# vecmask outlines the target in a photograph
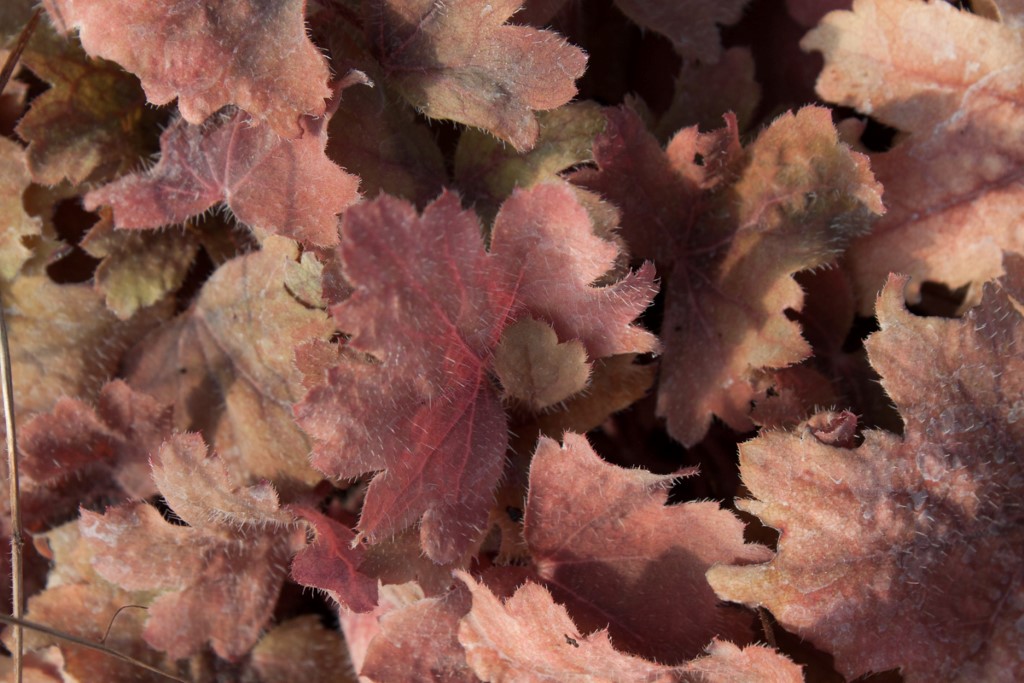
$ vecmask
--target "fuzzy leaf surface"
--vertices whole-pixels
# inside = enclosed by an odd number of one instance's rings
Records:
[[[467,663],[483,681],[534,682],[570,680],[592,683],[619,681],[648,681],[652,683],[669,683],[676,680],[673,669],[619,652],[613,646],[607,630],[599,630],[584,636],[564,607],[556,603],[541,584],[526,582],[504,603],[485,586],[463,572],[458,574],[472,594],[472,608],[462,620],[458,632],[459,641],[465,649]]]
[[[370,642],[360,673],[361,677],[376,683],[403,683],[409,680],[438,680],[456,683],[475,683],[479,681],[466,662],[466,656],[458,637],[460,620],[469,611],[471,604],[470,593],[457,581],[456,587],[442,597],[421,599],[393,610],[380,618],[380,631]]]
[[[21,471],[31,484],[42,485],[69,477],[87,478],[98,483],[112,477],[128,498],[143,499],[155,494],[156,489],[149,475],[149,459],[172,433],[173,417],[170,407],[132,389],[120,379],[104,385],[94,408],[84,401],[68,397],[60,397],[52,411],[34,417],[19,433],[19,444],[22,456]]]
[[[62,395],[91,401],[97,396],[108,378],[114,375],[127,348],[168,312],[156,307],[127,321],[120,321],[104,306],[102,296],[86,284],[56,284],[46,276],[24,275],[14,280],[4,294],[12,353],[13,375],[18,376],[14,396],[19,415],[49,411]]]
[[[149,644],[176,659],[192,655],[208,640],[217,654],[226,659],[239,658],[254,645],[270,617],[287,572],[287,560],[301,544],[289,514],[279,509],[276,493],[267,483],[246,489],[234,488],[220,460],[206,457],[206,447],[199,435],[179,435],[163,445],[154,464],[154,480],[170,506],[189,526],[169,524],[157,509],[144,503],[112,508],[102,515],[83,510],[80,523],[81,533],[95,552],[95,569],[102,577],[128,591],[149,590],[161,593],[150,606],[144,636]]]
[[[160,106],[178,98],[178,107],[187,122],[199,125],[221,107],[235,104],[286,137],[297,137],[302,133],[298,122],[300,115],[322,116],[326,109],[328,66],[323,56],[308,38],[304,20],[305,0],[286,0],[270,3],[253,0],[229,0],[204,7],[188,0],[160,0],[138,4],[129,0],[47,0],[45,5],[54,24],[64,33],[76,27],[86,53],[114,61],[139,77],[150,102]]]
[[[910,303],[918,302],[921,283],[932,279],[951,288],[970,287],[965,307],[979,301],[981,284],[1001,274],[1002,250],[1024,253],[1024,231],[1020,229],[1019,206],[1024,196],[1024,177],[1020,162],[1024,129],[1024,29],[1019,25],[1002,25],[939,2],[857,0],[851,12],[833,12],[800,43],[805,50],[821,51],[826,63],[817,85],[818,93],[827,100],[852,107],[909,134],[888,152],[872,155],[872,166],[885,188],[888,211],[870,234],[851,245],[851,260],[861,314],[870,314],[874,296],[891,271],[912,275],[907,294]]]
[[[851,239],[867,230],[872,216],[881,212],[881,188],[871,175],[866,158],[839,142],[827,109],[811,107],[781,116],[744,150],[740,145],[734,117],[726,116],[727,128],[705,135],[690,127],[677,133],[664,151],[628,108],[610,111],[608,129],[595,141],[595,157],[600,169],[580,172],[576,181],[599,192],[622,208],[624,234],[636,255],[657,260],[669,270],[662,336],[667,360],[661,370],[658,413],[667,417],[670,433],[687,446],[702,440],[714,414],[739,431],[750,429],[749,405],[758,394],[753,384],[758,369],[786,367],[807,357],[811,349],[785,311],[801,309],[803,295],[792,274],[829,263]]]
[[[296,409],[301,424],[317,443],[312,463],[329,476],[343,478],[385,470],[371,482],[358,527],[361,534],[375,542],[423,518],[420,528],[424,551],[439,564],[456,560],[484,526],[507,446],[507,419],[491,377],[494,353],[504,330],[524,312],[550,323],[561,340],[579,339],[591,357],[657,347],[654,336],[630,324],[654,296],[653,268],[647,267],[606,288],[589,285],[614,262],[618,248],[592,235],[592,224],[570,189],[561,185],[542,185],[512,195],[497,216],[489,252],[485,251],[476,215],[461,209],[457,196],[446,192],[419,215],[409,203],[385,196],[346,212],[339,254],[354,294],[331,310],[340,330],[351,334],[347,349],[376,359],[372,362],[348,358],[326,372],[326,384],[315,385]]]
[[[764,561],[772,556],[768,548],[743,542],[743,524],[731,513],[708,501],[666,506],[668,489],[676,477],[617,467],[601,460],[581,435],[566,433],[563,447],[552,439],[542,438],[531,464],[524,533],[537,576],[570,611],[576,624],[585,632],[605,627],[618,649],[661,662],[682,663],[698,655],[715,636],[737,642],[751,640],[751,615],[720,604],[704,574],[715,563],[745,564]]]
[[[1024,620],[1024,532],[1019,504],[1024,480],[1021,456],[1024,433],[1024,358],[1017,350],[1024,348],[1024,258],[1007,257],[1007,279],[986,286],[983,301],[962,319],[915,317],[904,308],[905,277],[891,276],[877,303],[880,330],[867,340],[868,355],[905,422],[904,435],[868,430],[859,448],[837,447],[808,428],[796,433],[770,432],[741,446],[741,473],[755,499],[741,502],[741,507],[781,531],[778,554],[771,563],[754,567],[718,567],[708,575],[718,594],[725,599],[769,607],[783,625],[834,654],[839,671],[849,677],[900,667],[905,681],[1013,681],[1024,675],[1020,656],[1024,635],[1016,626]]]
[[[299,506],[290,506],[289,510],[309,524],[316,538],[294,558],[290,574],[297,583],[326,591],[331,598],[351,611],[364,612],[371,610],[377,603],[377,580],[358,571],[365,554],[362,548],[354,547],[355,534],[346,526],[311,508]]]
[[[486,130],[521,151],[530,150],[538,138],[538,126],[534,111],[558,108],[576,95],[575,81],[583,74],[587,55],[552,31],[505,24],[521,5],[521,0],[459,0],[450,3],[437,0],[373,0],[365,4],[367,31],[389,83],[408,101],[427,116],[451,120]]]
[[[294,298],[284,286],[289,264],[297,262],[298,250],[294,243],[279,237],[268,238],[261,251],[243,255],[225,263],[210,276],[190,310],[152,333],[135,348],[126,364],[129,384],[175,406],[176,427],[181,430],[200,430],[227,464],[255,480],[267,478],[286,490],[297,481],[312,485],[321,479],[306,461],[311,444],[292,419],[291,404],[301,396],[301,374],[293,363],[294,347],[310,339],[327,340],[333,331],[325,312],[308,308]]]
[[[223,202],[240,221],[256,229],[286,236],[310,244],[326,246],[337,244],[337,215],[358,199],[358,179],[334,164],[325,154],[326,132],[325,122],[306,117],[301,121],[304,134],[298,139],[281,138],[269,125],[256,123],[242,110],[234,110],[220,115],[201,125],[192,125],[180,119],[161,134],[161,158],[151,170],[130,175],[86,195],[85,206],[91,211],[102,205],[112,206],[116,228],[155,228],[176,224],[198,215]]]

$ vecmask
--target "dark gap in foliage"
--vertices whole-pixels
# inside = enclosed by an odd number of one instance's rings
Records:
[[[657,474],[670,474],[690,465],[686,460],[686,449],[669,437],[660,419],[655,416],[656,391],[653,387],[650,394],[628,408],[611,416],[601,428],[588,432],[587,437],[598,454],[607,461],[625,468],[641,467]]]
[[[755,515],[730,507],[745,524],[743,538],[746,543],[758,543],[766,546],[773,550],[777,550],[778,540],[781,534],[778,530],[766,525]],[[742,487],[740,497],[743,498],[749,497],[746,489]]]
[[[587,52],[589,58],[585,75],[576,83],[579,90],[578,100],[591,100],[600,104],[612,106],[622,103],[627,95],[637,95],[656,114],[666,110],[671,100],[675,78],[678,73],[681,61],[668,39],[651,31],[645,32],[626,18],[611,0],[598,0],[593,2],[571,2],[551,20],[550,27]]]
[[[668,280],[668,274],[659,270],[658,275],[660,281],[660,285],[657,293],[652,303],[641,314],[637,321],[639,325],[656,334],[660,334],[662,330],[665,307],[666,283]]]
[[[734,25],[721,27],[723,48],[738,47],[750,47],[754,58],[756,82],[761,86],[761,101],[752,118],[752,130],[757,128],[758,123],[766,123],[786,111],[819,101],[814,89],[816,79],[823,65],[823,57],[818,53],[807,53],[800,50],[799,43],[808,30],[799,24],[785,11],[779,11],[778,0],[753,0],[746,8],[742,19]]]
[[[96,222],[96,214],[86,211],[77,197],[61,201],[56,206],[53,217],[53,222],[58,238],[70,246],[63,256],[47,266],[47,273],[53,281],[61,284],[85,282],[91,279],[100,261],[83,250],[79,245],[83,237]]]
[[[968,290],[967,285],[953,290],[944,284],[930,281],[925,281],[921,287],[921,299],[917,304],[908,304],[908,310],[918,316],[932,316],[948,318],[958,318]]]
[[[50,84],[37,77],[32,71],[26,68],[22,68],[16,75],[16,80],[28,85],[25,100],[28,106],[33,100],[51,88]]]
[[[845,353],[852,353],[863,348],[863,341],[870,335],[880,330],[876,317],[855,316],[849,332],[840,350]]]
[[[894,128],[881,123],[871,117],[862,117],[867,122],[863,133],[861,137],[861,142],[869,151],[878,153],[887,151],[893,147],[896,135],[898,131]]]
[[[176,526],[189,526],[186,522],[179,517],[168,504],[165,498],[161,495],[156,497],[152,500],[152,504],[160,513],[165,521]]]
[[[429,129],[442,154],[445,166],[445,185],[448,185],[448,180],[454,176],[455,153],[464,127],[451,121],[440,119],[432,119],[417,111],[414,116],[416,123],[424,126]],[[406,106],[402,104],[397,106]]]
[[[741,494],[742,486],[739,474],[738,461],[738,448],[739,444],[755,437],[757,432],[736,432],[716,418],[712,422],[704,439],[692,447],[687,452],[688,460],[684,466],[699,466],[699,471],[697,475],[681,480],[674,486],[669,498],[669,502],[682,502],[686,500],[711,499],[722,502],[724,507],[732,508],[736,497]]]
[[[338,620],[333,601],[315,591],[291,581],[286,581],[283,585],[274,613],[273,621],[280,623],[292,618],[314,613],[319,619],[322,626],[328,629],[338,629]]]
[[[198,250],[196,257],[191,265],[184,281],[175,296],[175,313],[181,313],[187,309],[205,282],[215,270],[215,266],[205,247]]]

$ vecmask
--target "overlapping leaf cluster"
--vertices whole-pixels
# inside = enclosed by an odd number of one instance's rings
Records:
[[[28,618],[106,645],[190,681],[647,681],[1018,680],[1024,676],[1024,249],[1020,121],[1024,12],[1010,0],[975,1],[968,9],[936,0],[787,1],[365,0],[194,3],[189,0],[45,0],[45,16],[0,104],[0,291],[10,330],[21,460]],[[29,634],[23,674],[34,681],[135,681],[158,676],[41,633]],[[34,8],[25,0],[0,6],[0,50],[9,45]],[[0,534],[11,539],[7,495]]]

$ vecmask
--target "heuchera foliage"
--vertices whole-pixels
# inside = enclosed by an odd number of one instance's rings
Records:
[[[258,683],[552,682],[645,683],[1024,680],[1024,243],[1021,156],[1024,11],[1017,0],[725,0],[220,0],[43,0],[41,20],[0,100],[0,292],[10,339],[20,479],[26,618],[76,638],[99,642],[182,680]],[[167,680],[132,663],[28,629],[21,679],[51,683]],[[37,2],[0,1],[0,58],[5,58]],[[11,574],[12,500],[0,486],[0,567]],[[18,681],[13,658],[2,657],[0,680]],[[0,601],[11,609],[11,580],[3,580]]]

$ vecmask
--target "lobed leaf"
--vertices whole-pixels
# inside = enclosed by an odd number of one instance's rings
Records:
[[[88,58],[77,40],[64,40],[43,28],[23,56],[23,63],[39,78],[51,85],[50,89],[34,98],[29,109],[16,126],[19,136],[29,142],[27,157],[33,180],[43,184],[55,185],[65,179],[74,185],[89,181],[106,181],[136,166],[140,157],[149,153],[149,137],[156,131],[157,113],[145,107],[146,99],[137,79],[112,62]]]
[[[324,312],[304,306],[289,293],[284,285],[290,263],[295,263],[299,252],[295,244],[280,237],[269,237],[261,251],[237,257],[221,266],[207,281],[190,309],[143,340],[133,351],[125,366],[130,385],[174,406],[177,429],[201,431],[229,466],[255,480],[266,478],[288,491],[300,482],[311,486],[321,479],[308,465],[309,440],[293,422],[290,404],[301,396],[301,374],[293,363],[294,347],[310,339],[328,340],[333,330]]]
[[[173,229],[160,231],[119,231],[114,228],[110,212],[101,209],[101,218],[87,233],[80,245],[88,254],[102,260],[93,276],[96,289],[104,294],[106,306],[121,320],[128,320],[139,310],[155,304],[182,286],[198,250],[198,244],[194,237],[186,231]]]
[[[100,392],[95,409],[84,401],[68,397],[61,397],[50,412],[34,416],[20,431],[21,471],[28,485],[53,485],[63,479],[79,477],[101,485],[112,479],[125,497],[137,499],[147,498],[157,492],[149,474],[149,458],[171,434],[173,419],[170,407],[132,389],[121,380],[115,380],[105,385]]]
[[[543,185],[513,194],[496,217],[490,252],[485,251],[477,218],[460,208],[457,197],[447,192],[418,215],[410,204],[385,196],[351,209],[344,217],[339,255],[354,293],[331,310],[340,329],[351,335],[342,363],[326,371],[326,382],[313,387],[295,410],[301,424],[317,442],[312,463],[331,477],[346,478],[382,471],[369,486],[358,529],[373,543],[422,519],[420,527],[424,551],[441,564],[459,559],[483,531],[508,442],[506,414],[489,375],[502,334],[522,314],[549,321],[561,340],[579,339],[590,357],[655,348],[654,336],[630,324],[653,297],[653,268],[647,267],[608,287],[589,286],[615,261],[617,247],[594,236],[588,215],[565,186]],[[352,357],[364,353],[372,362]]]
[[[719,603],[704,574],[715,563],[741,564],[764,561],[772,555],[764,546],[743,543],[743,525],[732,513],[709,501],[666,506],[667,489],[678,475],[657,475],[641,470],[627,470],[601,461],[581,435],[566,433],[563,447],[553,440],[542,437],[532,462],[523,531],[537,577],[568,610],[583,633],[606,627],[618,649],[661,662],[678,664],[698,655],[713,638],[750,642],[752,616]]]
[[[740,447],[743,482],[756,498],[738,504],[781,532],[777,557],[770,563],[754,567],[717,567],[708,576],[721,598],[769,607],[782,625],[834,654],[839,671],[851,678],[872,671],[900,668],[906,681],[1011,681],[1020,677],[1024,600],[1022,523],[1018,501],[1022,493],[1021,449],[1024,439],[1024,360],[1015,350],[1024,346],[1024,258],[1007,256],[1007,280],[987,286],[983,300],[961,320],[914,317],[903,306],[906,277],[891,276],[877,303],[880,330],[867,340],[869,356],[905,422],[904,434],[868,430],[859,448],[835,433],[844,429],[840,418],[793,433],[766,433]]]
[[[349,528],[311,508],[294,505],[287,509],[308,523],[315,534],[315,540],[301,551],[292,562],[291,577],[301,585],[325,590],[332,599],[351,611],[364,612],[371,610],[377,603],[377,580],[359,571],[364,555],[363,549],[352,546],[356,536]]]
[[[531,150],[538,138],[538,125],[533,111],[553,109],[567,103],[576,93],[574,82],[583,74],[587,55],[551,31],[505,24],[520,7],[523,0],[457,0],[448,3],[437,0],[374,0],[365,4],[368,36],[387,79],[407,101],[429,117],[448,119],[483,129],[510,143],[517,151]]]
[[[466,660],[476,675],[485,681],[553,681],[570,679],[592,683],[611,681],[648,681],[652,683],[667,683],[676,680],[672,668],[615,651],[606,629],[583,636],[563,606],[556,604],[543,586],[532,582],[523,584],[504,604],[486,587],[462,571],[458,577],[466,584],[472,596],[472,607],[459,624],[458,638],[465,651]]]
[[[308,38],[304,21],[305,0],[290,0],[268,3],[251,0],[229,0],[204,7],[187,0],[159,0],[143,3],[126,0],[47,0],[44,4],[52,21],[63,34],[76,27],[86,53],[114,61],[139,77],[149,102],[160,106],[178,98],[178,107],[184,119],[195,126],[226,105],[235,105],[264,121],[280,135],[293,138],[303,135],[299,120],[302,115],[322,116],[326,110],[328,66],[323,56]]]
[[[799,310],[804,297],[792,274],[830,263],[852,238],[867,231],[872,215],[881,212],[880,188],[868,169],[867,159],[840,142],[826,109],[811,107],[779,117],[747,149],[741,149],[734,117],[726,116],[726,129],[702,135],[693,127],[677,132],[664,152],[630,109],[611,111],[607,130],[594,142],[599,171],[581,171],[576,182],[600,192],[623,209],[624,234],[637,255],[658,260],[669,270],[662,334],[667,361],[662,365],[657,412],[667,418],[670,433],[687,446],[702,440],[714,414],[739,431],[751,428],[749,403],[759,395],[753,384],[760,369],[785,367],[808,357],[810,350],[797,325],[786,317],[786,309]]]
[[[1020,231],[1017,207],[1024,191],[1020,169],[1021,99],[1024,94],[1024,35],[1019,25],[1001,25],[940,2],[857,0],[851,12],[832,12],[801,44],[804,49],[820,51],[826,59],[817,87],[822,98],[855,108],[888,125],[911,133],[889,151],[872,155],[872,166],[886,189],[888,211],[871,233],[851,244],[850,257],[861,313],[869,315],[874,296],[891,271],[912,275],[907,294],[909,302],[919,301],[921,283],[937,280],[952,289],[970,287],[964,307],[978,302],[981,284],[1001,274],[1002,250],[1024,253],[1024,232]]]
[[[18,144],[3,137],[0,141],[0,222],[0,276],[5,280],[10,280],[16,277],[22,267],[32,256],[32,251],[26,243],[26,239],[41,234],[42,225],[39,219],[30,215],[25,208],[23,197],[31,182],[26,153]]]
[[[251,650],[271,614],[287,572],[287,560],[302,544],[290,515],[279,509],[275,492],[266,484],[246,489],[233,488],[220,460],[206,458],[206,447],[198,435],[181,435],[166,443],[154,465],[154,480],[169,504],[190,526],[169,524],[155,507],[142,503],[112,508],[102,515],[82,510],[80,532],[95,554],[95,570],[105,579],[129,591],[147,590],[160,593],[149,607],[144,636],[146,642],[176,659],[191,656],[208,640],[219,656],[235,660]]]
[[[304,135],[297,139],[280,138],[269,126],[256,124],[243,110],[230,111],[197,127],[180,120],[168,127],[161,136],[161,159],[149,172],[132,174],[85,196],[86,209],[93,210],[102,205],[113,207],[115,228],[156,228],[180,223],[223,202],[241,222],[253,228],[285,236],[311,244],[325,246],[337,243],[336,216],[357,200],[358,179],[339,168],[325,156],[326,126],[307,118],[302,120]]]

